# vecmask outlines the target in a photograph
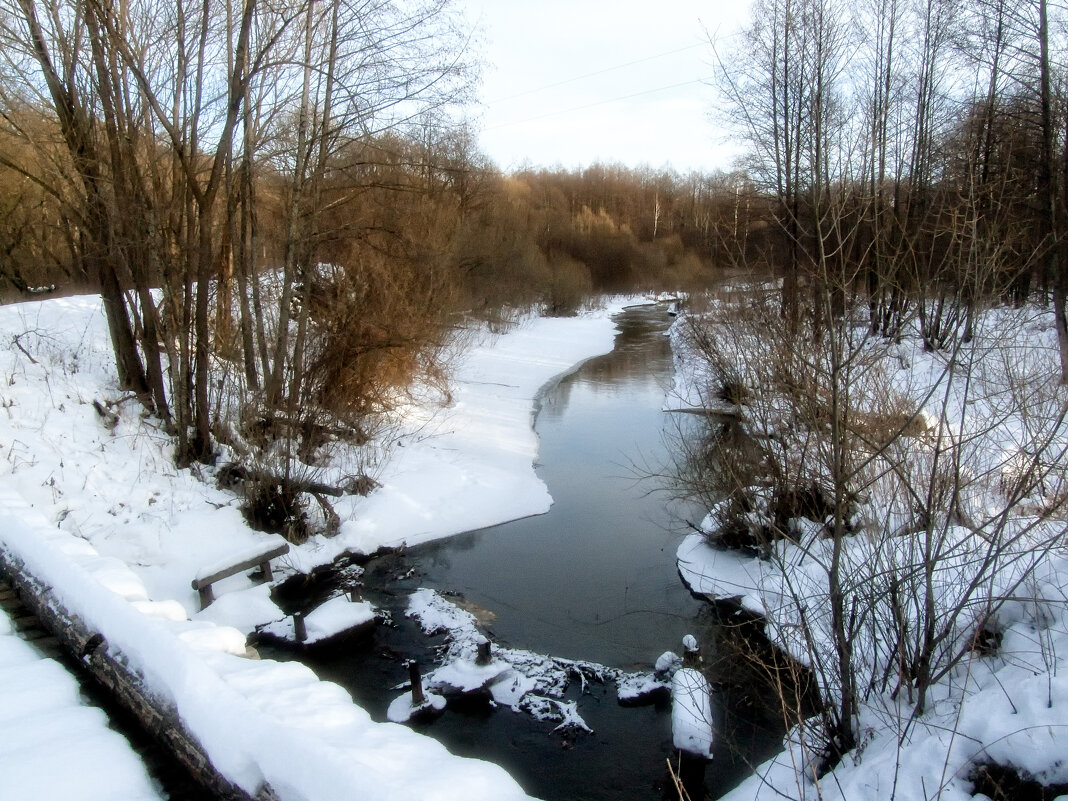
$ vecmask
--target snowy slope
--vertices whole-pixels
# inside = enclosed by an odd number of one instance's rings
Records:
[[[1055,467],[1015,511],[1014,525],[1005,525],[996,550],[963,521],[992,518],[1018,467],[1029,463],[1028,437],[1041,430],[1051,443],[1046,457],[1062,465],[1065,457],[1064,390],[1042,376],[1058,369],[1052,312],[1030,308],[989,310],[978,320],[976,341],[956,357],[974,363],[971,382],[948,383],[947,355],[925,351],[914,330],[887,350],[886,369],[893,389],[928,402],[919,412],[928,433],[909,458],[919,462],[936,432],[951,431],[970,446],[957,469],[972,472],[961,481],[960,522],[944,525],[937,567],[932,568],[934,608],[952,610],[979,572],[992,597],[1006,600],[987,616],[980,592],[973,603],[962,602],[954,631],[963,657],[932,689],[926,711],[917,716],[907,677],[895,695],[898,677],[891,666],[881,690],[879,679],[887,666],[878,660],[885,646],[860,625],[852,645],[861,682],[877,677],[862,697],[857,722],[858,745],[828,774],[815,780],[812,744],[798,742],[798,727],[785,740],[783,753],[757,768],[756,774],[725,797],[733,801],[780,798],[942,800],[971,798],[975,766],[995,762],[1046,785],[1068,784],[1068,542],[1063,512],[1047,518],[1039,510],[1057,507],[1063,491]],[[701,534],[687,536],[677,550],[679,573],[695,591],[733,600],[765,619],[768,638],[804,665],[830,664],[828,569],[831,543],[816,522],[797,520],[797,544],[784,539],[769,545],[770,559],[761,559],[711,546]],[[916,539],[897,519],[894,498],[873,481],[857,519],[871,522],[843,543],[841,562],[847,592],[864,593],[863,581],[901,581],[916,560]],[[676,394],[690,400],[709,396],[707,377],[685,363],[677,372]],[[1007,388],[1014,386],[1051,387],[1044,395],[1034,390],[1023,404],[1011,405]],[[998,637],[997,648],[969,648],[968,639],[984,628]],[[920,603],[911,595],[912,585],[906,585],[906,605]],[[717,525],[714,513],[702,525],[711,532]],[[833,699],[835,686],[822,688]]]
[[[152,690],[172,702],[225,777],[251,792],[267,781],[281,799],[384,798],[439,799],[503,799],[527,797],[498,766],[451,756],[441,745],[402,726],[375,723],[336,685],[320,681],[303,665],[245,659],[244,636],[254,625],[282,617],[265,592],[240,574],[216,584],[217,601],[202,613],[189,581],[206,566],[258,547],[271,536],[247,529],[234,496],[217,488],[208,469],[175,470],[169,439],[132,399],[119,398],[99,297],[76,297],[0,307],[0,338],[9,346],[0,351],[0,545],[32,571],[61,601],[128,658]],[[611,349],[615,331],[608,309],[585,317],[532,321],[472,348],[457,368],[450,407],[412,405],[398,423],[398,448],[377,478],[383,487],[367,498],[351,497],[338,506],[343,530],[334,540],[314,538],[281,560],[283,571],[327,562],[344,549],[372,550],[383,544],[414,543],[547,510],[552,501],[532,468],[538,447],[531,423],[538,389],[582,361]],[[91,404],[118,401],[118,424],[106,426]],[[35,751],[45,758],[58,744],[46,738]],[[20,788],[16,798],[49,798]]]

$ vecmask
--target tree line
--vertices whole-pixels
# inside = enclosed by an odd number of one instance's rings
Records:
[[[701,174],[597,164],[581,170],[527,169],[503,175],[481,154],[462,115],[479,70],[465,23],[449,0],[206,0],[165,5],[157,0],[3,0],[0,4],[0,253],[0,291],[10,300],[53,286],[101,292],[121,385],[161,418],[176,438],[178,463],[213,460],[218,439],[245,452],[275,452],[284,474],[332,435],[365,440],[374,419],[415,378],[440,379],[443,348],[464,317],[490,318],[533,303],[552,313],[570,313],[594,292],[701,288],[728,267],[778,276],[788,333],[818,335],[862,299],[872,333],[893,339],[914,313],[932,350],[969,338],[976,310],[992,299],[1043,299],[1055,308],[1064,362],[1068,366],[1064,236],[1067,175],[1063,13],[1046,1],[958,3],[947,0],[762,0],[722,74],[730,121],[750,144],[750,156],[736,172]]]
[[[503,176],[480,154],[462,116],[479,68],[465,22],[449,0],[330,0],[159,2],[155,0],[5,0],[0,6],[0,34],[6,58],[0,69],[0,290],[9,301],[47,290],[100,292],[122,387],[159,417],[175,437],[178,464],[214,460],[219,439],[244,452],[286,450],[275,461],[288,473],[293,454],[310,460],[327,433],[364,439],[373,420],[413,378],[440,378],[442,349],[463,316],[492,317],[509,308],[540,303],[552,313],[570,313],[593,292],[692,283],[708,273],[724,221],[737,216],[738,195],[723,188],[734,179],[596,166],[581,173],[541,170]]]
[[[1052,305],[1057,317],[1063,374],[1068,380],[1068,334],[1064,308],[1068,267],[1064,245],[1068,191],[1068,161],[1065,157],[1068,35],[1064,8],[1046,0],[959,2],[955,0],[871,0],[857,4],[830,0],[761,0],[754,7],[753,20],[731,52],[717,51],[726,103],[726,120],[750,145],[745,169],[775,223],[774,245],[759,261],[782,278],[783,313],[792,322],[802,314],[822,316],[821,284],[834,285],[830,314],[842,311],[846,295],[864,296],[873,331],[893,336],[912,311],[919,315],[926,344],[934,349],[946,346],[958,332],[967,340],[977,304],[993,298],[1022,304],[1036,293]]]
[[[763,558],[775,580],[762,585],[769,637],[808,666],[824,703],[816,716],[805,718],[795,698],[781,697],[800,793],[864,744],[860,721],[885,727],[903,748],[931,710],[935,689],[973,656],[997,649],[1006,609],[1029,591],[1038,605],[1053,593],[1040,577],[1047,556],[1064,547],[1068,363],[1066,215],[1068,200],[1068,21],[1065,8],[1044,0],[958,2],[954,0],[756,0],[751,22],[729,51],[717,50],[727,121],[749,144],[745,171],[764,222],[756,246],[725,251],[750,272],[777,279],[733,288],[712,299],[708,315],[691,315],[684,335],[692,358],[708,368],[707,404],[736,414],[734,422],[712,413],[681,448],[680,491],[712,508],[707,536],[719,545],[747,548]],[[1045,347],[1045,323],[1052,317],[1057,346]],[[910,347],[914,334],[923,343],[919,359]]]

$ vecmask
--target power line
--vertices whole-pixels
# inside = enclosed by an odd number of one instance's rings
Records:
[[[490,131],[502,128],[529,123],[552,117],[564,115],[608,104],[682,87],[709,81],[710,77],[699,78],[616,97],[544,114],[524,119],[502,123],[486,127],[483,131]]]
[[[576,76],[554,83],[530,89],[511,95],[489,101],[485,104],[490,106],[572,83],[628,67],[644,63],[668,56],[708,46],[703,42],[676,49],[659,53]]]

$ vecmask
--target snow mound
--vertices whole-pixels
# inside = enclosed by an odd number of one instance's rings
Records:
[[[314,645],[336,638],[374,623],[379,611],[369,602],[353,602],[345,594],[328,600],[307,614],[305,618],[306,637],[302,643],[306,645]],[[293,618],[288,617],[258,628],[258,632],[289,642],[297,642]]]
[[[8,489],[0,486],[0,545],[43,585],[51,587],[57,603],[82,618],[90,629],[101,633],[112,652],[120,655],[142,676],[149,693],[173,705],[184,724],[200,742],[221,774],[252,795],[268,784],[282,801],[313,798],[319,800],[387,796],[400,799],[468,799],[473,797],[515,799],[527,797],[506,772],[495,765],[452,756],[439,743],[402,727],[374,723],[340,686],[321,681],[304,665],[243,658],[231,653],[232,637],[204,637],[205,622],[181,622],[144,615],[120,596],[102,586],[87,571],[48,542],[71,536],[57,531]],[[421,770],[413,774],[411,764],[421,764]]]
[[[519,649],[494,648],[492,661],[485,665],[477,664],[478,647],[487,638],[478,630],[475,616],[450,602],[434,590],[423,588],[411,594],[408,615],[419,622],[426,634],[446,634],[445,643],[441,650],[440,666],[426,676],[425,685],[446,692],[472,692],[488,688],[494,702],[516,711],[526,712],[539,719],[559,722],[557,729],[590,730],[579,714],[577,702],[566,702],[562,699],[572,680],[577,677],[585,690],[588,682],[618,682],[624,675],[622,671],[594,663],[550,657]]]
[[[703,674],[693,668],[682,668],[677,671],[672,679],[672,722],[673,744],[676,749],[695,755],[710,758],[713,741],[713,727],[711,709],[711,689]]]
[[[157,801],[160,797],[140,760],[121,735],[109,728],[107,718],[101,710],[83,705],[76,680],[54,660],[42,658],[32,647],[18,638],[7,616],[0,611],[0,773],[3,777],[2,797],[14,799],[48,799],[75,798],[87,801],[108,801],[117,798],[133,801]]]

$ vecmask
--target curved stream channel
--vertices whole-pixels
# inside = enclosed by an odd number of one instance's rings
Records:
[[[429,586],[478,609],[483,629],[500,645],[631,670],[648,670],[665,649],[681,653],[680,639],[689,632],[697,635],[713,686],[716,745],[704,781],[710,797],[722,795],[781,744],[782,728],[762,702],[768,690],[731,655],[732,615],[692,596],[677,575],[675,557],[687,510],[673,506],[654,480],[637,478],[669,463],[669,443],[680,416],[661,412],[672,377],[671,349],[665,333],[671,319],[662,305],[626,308],[616,319],[619,328],[613,352],[589,361],[544,391],[535,425],[540,441],[538,472],[555,501],[549,513],[473,532],[371,561],[364,577],[369,600],[391,610],[394,626],[380,626],[371,641],[323,653],[300,655],[321,677],[341,683],[379,721],[408,675],[402,660],[415,658],[427,669],[432,666],[434,637],[429,639],[404,615],[408,591]],[[527,792],[544,799],[651,799],[670,797],[666,759],[672,756],[670,706],[621,707],[613,685],[589,684],[585,695],[574,681],[567,694],[593,732],[555,733],[553,724],[502,708],[449,709],[443,717],[417,727],[456,753],[497,762],[511,772]]]

